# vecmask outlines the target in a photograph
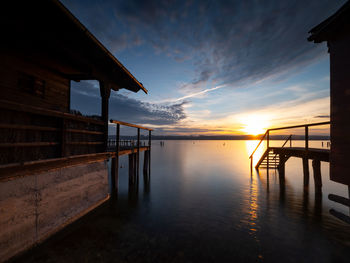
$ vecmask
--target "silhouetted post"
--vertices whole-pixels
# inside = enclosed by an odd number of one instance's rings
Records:
[[[292,135],[290,135],[290,147],[292,147]]]
[[[269,169],[269,129],[267,132],[267,172]]]
[[[117,163],[116,158],[118,157],[114,156],[116,157],[112,157],[111,160],[112,164],[111,162],[111,195],[114,196],[116,195],[116,176],[118,168],[118,164],[117,166],[116,161]]]
[[[322,185],[321,170],[320,161],[318,159],[314,159],[312,162],[313,169],[314,173],[315,193],[317,194],[321,194],[322,192]]]
[[[151,171],[151,130],[149,130],[149,167],[148,165],[149,169],[149,172],[148,175],[150,179]]]
[[[148,168],[149,162],[149,154],[150,154],[149,150],[146,150],[144,153],[144,161],[143,168],[144,182],[145,184],[148,180],[148,176],[149,166]]]
[[[119,177],[119,155],[120,143],[119,145],[120,137],[120,124],[117,124],[116,131],[116,150],[115,148],[116,156],[116,162],[115,179],[115,187],[116,191],[118,191]]]
[[[135,162],[135,160],[134,162],[135,157],[134,153],[132,153],[128,155],[129,159],[129,185],[132,184],[134,184],[135,174],[135,165],[134,167]]]
[[[100,82],[100,94],[102,99],[101,108],[101,115],[102,119],[104,122],[104,127],[103,134],[104,132],[103,147],[103,151],[105,152],[107,151],[108,131],[108,113],[109,103],[110,91],[110,87],[105,83],[101,81]]]
[[[309,145],[309,135],[308,126],[305,126],[305,147],[306,151],[308,151]]]
[[[251,175],[252,177],[253,163],[253,158],[251,155],[251,159],[250,157],[251,161],[250,162],[250,167]]]
[[[309,162],[307,157],[303,157],[302,159],[303,163],[303,173],[304,177],[303,179],[304,187],[308,187],[309,185]]]
[[[279,176],[280,184],[284,183],[285,175],[285,162],[286,158],[284,154],[279,154],[279,158],[280,162],[278,169],[279,173]]]
[[[140,128],[137,128],[137,166],[136,164],[137,168],[137,180],[139,176],[139,168],[140,152]]]
[[[114,195],[117,193],[118,189],[119,168],[119,148],[120,130],[120,124],[117,124],[116,129],[116,135],[115,156],[116,157],[112,158],[111,172],[111,188],[112,193],[110,194]]]

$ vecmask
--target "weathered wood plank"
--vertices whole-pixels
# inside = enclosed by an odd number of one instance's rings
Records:
[[[83,163],[95,162],[99,160],[106,160],[112,156],[112,154],[108,152],[100,153],[73,156],[62,158],[51,159],[18,163],[7,165],[0,165],[0,181],[13,179],[19,176],[24,176],[46,172],[50,170],[60,169],[59,168],[71,166]]]

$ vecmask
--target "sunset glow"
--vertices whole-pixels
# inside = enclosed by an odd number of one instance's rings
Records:
[[[257,135],[265,133],[266,130],[268,126],[268,121],[267,123],[265,116],[251,115],[246,117],[245,117],[243,121],[242,120],[243,127],[242,132],[243,132],[250,135]]]

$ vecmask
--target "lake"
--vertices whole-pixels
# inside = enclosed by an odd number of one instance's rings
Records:
[[[348,197],[348,187],[329,181],[329,163],[321,163],[323,186],[323,198],[315,198],[314,192],[312,166],[310,161],[310,185],[308,191],[304,191],[303,182],[302,159],[290,158],[286,164],[285,185],[280,185],[277,171],[270,169],[268,175],[265,168],[251,174],[249,156],[259,141],[192,141],[165,141],[163,148],[158,141],[152,141],[151,176],[150,184],[144,184],[141,173],[138,191],[128,189],[128,165],[126,155],[120,159],[119,191],[117,200],[105,204],[59,233],[40,246],[18,258],[17,262],[263,262],[350,262],[350,226],[335,218],[329,214],[329,209],[334,208],[348,215],[349,209],[328,200],[328,194],[332,193]],[[310,141],[310,147],[322,147],[321,141]],[[271,141],[272,145],[281,145],[282,141]],[[302,145],[304,141],[295,141],[294,146]]]

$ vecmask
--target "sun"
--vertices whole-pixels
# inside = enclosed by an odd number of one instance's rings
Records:
[[[268,123],[264,117],[255,115],[249,115],[242,119],[242,124],[243,126],[242,131],[247,134],[252,135],[257,135],[265,133],[266,130],[268,126]]]

